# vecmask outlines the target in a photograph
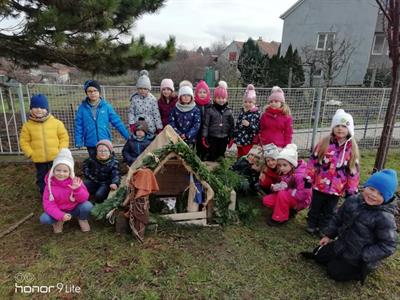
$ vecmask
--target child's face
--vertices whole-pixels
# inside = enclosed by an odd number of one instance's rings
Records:
[[[266,166],[267,164],[268,168],[273,169],[275,169],[277,165],[277,160],[272,158],[267,157],[265,161],[266,161]]]
[[[47,109],[41,108],[33,108],[32,107],[31,112],[34,116],[39,118],[44,117],[47,113]]]
[[[172,94],[172,90],[168,88],[164,88],[162,91],[162,95],[167,98],[169,98]]]
[[[224,105],[227,101],[227,99],[222,97],[216,97],[215,100],[216,103],[220,105]]]
[[[377,206],[383,204],[384,200],[383,196],[382,196],[378,190],[372,187],[365,187],[362,191],[362,195],[364,200],[368,205],[373,206]]]
[[[68,178],[69,178],[70,174],[70,170],[68,166],[64,164],[58,164],[54,169],[54,177],[59,180],[64,180]]]
[[[90,101],[94,102],[98,101],[100,97],[100,93],[99,92],[96,88],[92,87],[89,87],[86,91],[88,97]]]
[[[192,101],[192,97],[189,95],[182,95],[180,98],[181,105],[182,104],[188,104]]]
[[[246,111],[248,111],[252,109],[253,107],[254,109],[254,105],[253,101],[245,100],[244,101],[243,106]]]
[[[261,158],[253,154],[248,154],[247,157],[247,159],[250,164],[254,164],[258,162],[260,159]]]
[[[282,107],[282,102],[275,100],[271,100],[269,103],[271,108],[278,109]]]
[[[139,95],[144,96],[142,97],[146,97],[148,95],[149,91],[148,89],[144,88],[138,88],[137,90]]]
[[[349,132],[346,126],[342,125],[338,125],[333,128],[333,132],[336,138],[340,139],[346,139],[349,133]]]
[[[104,145],[99,145],[97,148],[97,158],[100,160],[107,160],[110,156],[111,154],[109,149]]]
[[[293,167],[289,162],[283,159],[278,159],[277,162],[277,166],[281,174],[285,175],[292,171]]]
[[[145,132],[142,130],[137,130],[136,133],[136,137],[139,138],[143,138],[145,136]]]
[[[198,91],[197,95],[201,100],[202,98],[202,100],[207,98],[207,91],[204,89],[202,88]]]

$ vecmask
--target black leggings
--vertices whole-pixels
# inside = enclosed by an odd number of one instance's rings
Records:
[[[308,227],[313,228],[317,228],[322,229],[327,226],[335,211],[339,198],[339,196],[323,193],[313,189],[312,194],[312,200],[310,208],[308,213],[308,217],[307,221],[308,223]]]

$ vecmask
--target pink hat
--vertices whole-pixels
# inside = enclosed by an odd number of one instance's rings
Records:
[[[210,90],[207,84],[204,80],[200,80],[195,89],[195,101],[198,105],[203,106],[209,104],[210,102],[211,95],[210,94]],[[201,90],[199,89],[203,89],[205,90],[207,94],[206,98],[202,99],[199,98],[198,93]]]
[[[226,82],[224,81],[219,81],[218,86],[215,88],[214,93],[214,98],[216,98],[220,97],[226,99],[228,98],[228,94],[227,89],[228,87]]]
[[[104,139],[99,141],[98,142],[96,145],[96,150],[99,145],[103,145],[107,147],[111,153],[112,151],[113,153],[113,146],[111,142],[112,141],[106,140],[108,139]]]
[[[256,94],[254,85],[250,84],[249,84],[246,89],[244,96],[244,100],[250,101],[254,103],[256,102]]]
[[[165,88],[167,88],[171,90],[172,91],[174,91],[174,84],[172,80],[173,79],[166,78],[161,81],[161,83],[160,87],[161,91]]]
[[[268,102],[269,102],[273,100],[283,102],[285,102],[285,96],[283,90],[278,86],[274,86],[271,91],[271,93],[269,97],[268,98]]]

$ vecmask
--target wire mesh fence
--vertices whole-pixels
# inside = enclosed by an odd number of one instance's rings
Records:
[[[293,88],[291,89],[284,89],[286,101],[292,113],[294,130],[293,142],[298,145],[299,150],[308,151],[313,147],[312,143],[330,131],[330,123],[333,115],[338,108],[342,108],[353,115],[355,123],[355,135],[361,147],[369,148],[378,146],[390,93],[390,89],[346,88],[329,88],[317,93],[317,89],[311,88]],[[0,153],[21,153],[19,142],[19,133],[29,111],[29,101],[31,94],[44,93],[49,99],[49,106],[52,113],[65,124],[70,136],[70,146],[74,149],[74,125],[75,115],[80,104],[85,97],[85,93],[80,85],[29,84],[11,86],[6,89],[0,89]],[[137,89],[133,86],[102,86],[102,96],[112,104],[124,123],[128,126],[128,112],[131,96]],[[236,119],[242,107],[245,88],[229,88],[228,93],[229,104]],[[270,92],[270,88],[256,88],[257,105],[262,113],[264,111]],[[393,147],[400,147],[400,117],[398,113],[393,136]],[[112,132],[114,145],[119,148],[126,141],[113,128]],[[153,87],[151,92],[158,99],[160,95],[160,87]],[[320,114],[315,108],[319,100],[321,107]],[[316,121],[318,130],[313,132],[313,126]]]

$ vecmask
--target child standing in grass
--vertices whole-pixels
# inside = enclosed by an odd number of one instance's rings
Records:
[[[64,221],[70,221],[72,217],[77,217],[82,231],[85,232],[90,231],[90,226],[87,220],[90,212],[93,206],[88,200],[89,194],[85,186],[79,177],[75,177],[74,168],[74,161],[71,153],[66,147],[59,152],[57,157],[55,158],[51,169],[46,177],[46,184],[43,196],[43,202],[44,212],[40,217],[40,223],[52,225],[54,233],[62,233]]]
[[[103,139],[112,140],[111,131],[109,125],[110,122],[126,140],[129,138],[129,133],[119,116],[115,111],[111,104],[101,97],[101,88],[99,83],[94,80],[87,80],[84,84],[83,88],[87,96],[82,102],[78,109],[75,121],[75,144],[77,148],[86,146],[90,157],[96,157],[96,145],[98,141]]]
[[[135,125],[140,118],[144,119],[148,125],[149,130],[149,134],[153,135],[159,132],[163,129],[163,126],[156,98],[150,93],[151,89],[151,84],[149,76],[147,70],[142,70],[136,84],[137,92],[132,95],[130,100],[130,104],[128,116],[131,133],[135,133]]]
[[[158,106],[162,122],[163,128],[164,126],[168,125],[169,117],[170,113],[175,106],[177,102],[178,98],[174,93],[174,84],[172,80],[167,78],[161,81],[160,90],[161,88],[161,93],[160,97],[158,101]]]
[[[200,80],[196,86],[195,91],[195,101],[197,106],[200,110],[201,114],[201,125],[200,127],[201,129],[204,123],[205,115],[206,110],[211,106],[210,101],[211,101],[211,97],[210,90],[206,82],[202,80]],[[202,143],[202,134],[201,130],[199,130],[197,138],[196,151],[197,154],[201,160],[206,160],[207,158],[208,152],[207,148],[204,147]]]
[[[29,120],[23,125],[20,136],[20,142],[21,148],[25,155],[35,163],[37,183],[41,195],[43,195],[45,184],[44,178],[52,166],[53,160],[57,155],[61,148],[67,148],[69,145],[69,138],[67,130],[62,122],[49,113],[49,109],[48,100],[46,96],[42,94],[32,95],[30,102],[30,109]]]
[[[332,119],[331,128],[331,133],[323,139],[315,148],[308,162],[306,178],[306,185],[312,188],[312,201],[308,215],[307,221],[308,225],[307,232],[314,234],[319,234],[319,230],[326,226],[333,215],[340,197],[357,193],[359,181],[359,152],[357,144],[354,138],[354,124],[352,116],[342,109],[338,109]]]
[[[312,252],[304,252],[300,253],[306,258],[313,259],[320,264],[325,265],[329,276],[336,281],[360,280],[362,284],[370,272],[377,268],[381,261],[395,252],[397,244],[397,236],[395,216],[397,206],[395,193],[398,185],[397,174],[395,170],[387,169],[374,174],[365,182],[363,191],[346,199],[344,203],[328,224],[323,230],[323,238],[319,241],[319,246]]]

